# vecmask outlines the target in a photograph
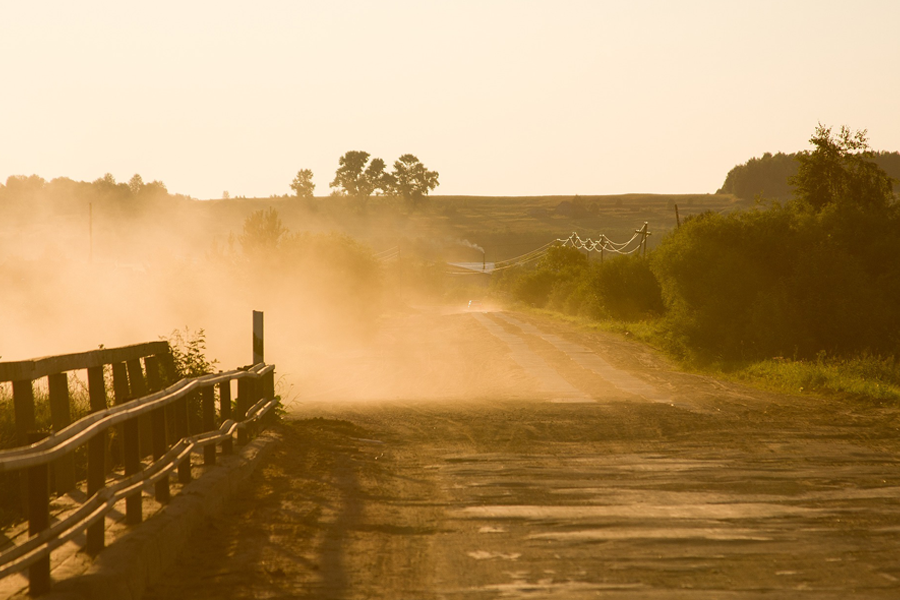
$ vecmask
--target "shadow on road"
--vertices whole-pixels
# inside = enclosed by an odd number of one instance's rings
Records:
[[[368,458],[376,449],[354,440],[367,438],[366,431],[345,421],[324,419],[312,419],[283,425],[283,441],[271,460],[248,481],[248,493],[239,496],[223,518],[204,524],[191,541],[175,567],[144,595],[146,600],[169,600],[175,591],[180,597],[201,598],[224,598],[288,597],[313,600],[345,598],[352,583],[347,570],[347,545],[356,532],[368,529],[362,522],[366,498],[359,481],[359,470],[370,468]]]

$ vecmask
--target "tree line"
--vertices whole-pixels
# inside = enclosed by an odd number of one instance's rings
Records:
[[[64,201],[68,199],[76,200],[87,198],[106,200],[118,200],[174,198],[188,198],[179,194],[170,194],[165,184],[161,181],[156,180],[145,182],[140,174],[135,174],[126,182],[117,183],[113,174],[107,173],[92,182],[76,181],[66,177],[59,177],[48,181],[37,175],[13,175],[8,177],[5,185],[0,184],[0,200],[21,201]]]
[[[332,196],[350,198],[363,202],[374,194],[398,198],[414,209],[421,204],[427,195],[439,185],[439,173],[428,169],[414,154],[403,154],[393,164],[393,170],[388,171],[384,159],[371,157],[367,151],[349,151],[340,157],[334,180],[330,184]],[[37,175],[11,175],[3,186],[0,182],[0,201],[6,200],[26,204],[37,202],[56,204],[90,200],[124,202],[135,200],[190,199],[182,194],[170,194],[165,184],[157,180],[145,182],[140,174],[135,174],[126,182],[117,182],[113,174],[107,173],[92,182],[76,181],[66,177],[55,178],[49,181]],[[313,181],[313,172],[309,169],[300,169],[289,186],[297,198],[312,198],[316,187]],[[223,193],[223,199],[230,199],[231,195],[227,191]]]
[[[716,193],[732,194],[744,200],[753,200],[759,197],[772,200],[789,200],[794,196],[794,189],[789,180],[798,175],[799,162],[804,154],[800,152],[787,154],[780,152],[774,154],[767,152],[760,157],[751,158],[747,162],[735,166],[728,173],[722,186]],[[900,180],[900,152],[875,152],[868,151],[867,158],[895,180]]]
[[[393,164],[393,171],[388,171],[384,159],[373,157],[366,151],[349,151],[340,157],[334,180],[330,184],[333,196],[350,197],[363,202],[374,194],[399,198],[412,207],[418,206],[430,192],[438,186],[439,173],[426,168],[420,160],[412,154],[403,154]],[[301,169],[294,178],[290,187],[298,198],[312,198],[315,187],[312,170],[308,169]]]

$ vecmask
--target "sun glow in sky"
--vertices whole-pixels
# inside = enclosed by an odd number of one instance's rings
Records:
[[[441,176],[437,194],[509,195],[715,192],[731,167],[763,152],[804,150],[817,122],[868,130],[873,148],[900,151],[900,2],[890,0],[666,1],[482,0],[445,2],[348,0],[331,2],[11,2],[0,4],[0,182],[16,173],[92,181],[109,171],[121,182],[140,172],[144,180],[162,179],[170,191],[205,199],[230,195],[263,196],[286,193],[298,169],[313,169],[317,195],[326,195],[340,156],[348,150],[364,150],[391,163],[403,153],[413,153]]]

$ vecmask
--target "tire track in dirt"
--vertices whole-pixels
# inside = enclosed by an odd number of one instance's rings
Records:
[[[546,341],[584,368],[595,373],[623,392],[639,396],[654,402],[671,403],[671,397],[645,382],[620,369],[616,369],[606,361],[585,346],[567,341],[557,336],[543,331],[532,325],[518,320],[503,312],[492,313],[497,317],[521,329],[524,333],[538,337]]]
[[[587,394],[573,386],[535,352],[531,350],[521,338],[507,332],[481,313],[472,313],[472,317],[481,325],[509,347],[512,359],[524,370],[539,381],[541,387],[540,391],[548,394],[552,397],[550,402],[567,403],[591,402],[592,400]]]

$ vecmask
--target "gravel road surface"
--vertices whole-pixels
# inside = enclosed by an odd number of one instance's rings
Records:
[[[678,371],[646,347],[616,336],[580,331],[568,325],[521,314],[424,310],[387,319],[370,343],[323,351],[311,349],[294,373],[302,383],[289,402],[283,442],[224,518],[207,523],[173,569],[144,597],[156,600],[175,598],[439,599],[550,598],[675,599],[900,598],[900,409],[802,396],[780,396]]]

